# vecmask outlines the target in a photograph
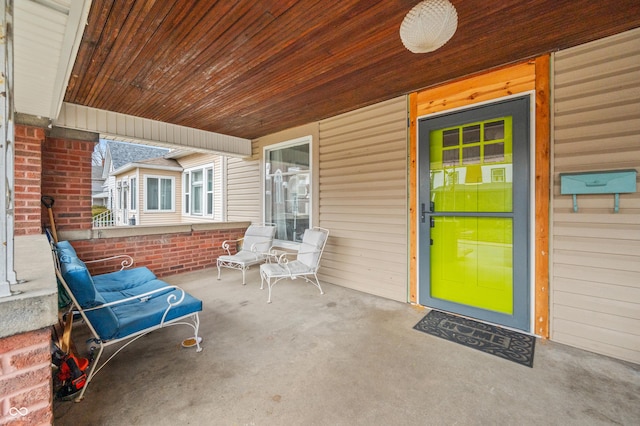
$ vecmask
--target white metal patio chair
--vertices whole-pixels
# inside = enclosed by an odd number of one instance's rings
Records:
[[[260,225],[256,224],[252,224],[246,230],[243,238],[235,240],[225,240],[222,244],[222,248],[228,253],[217,258],[218,280],[221,280],[221,268],[228,268],[242,271],[242,284],[245,285],[245,272],[253,265],[262,263],[266,260],[271,249],[276,230],[275,225],[271,224]],[[230,248],[232,243],[237,243],[242,241],[242,247],[236,254],[231,254]]]
[[[327,229],[319,227],[314,227],[305,231],[298,251],[293,253],[285,253],[278,257],[277,263],[266,263],[260,266],[261,284],[261,290],[266,280],[268,287],[268,303],[271,303],[271,295],[273,286],[281,280],[287,278],[294,279],[301,278],[317,287],[320,291],[320,294],[324,294],[319,282],[317,275],[321,258],[329,233]],[[296,260],[287,260],[291,256],[296,256]]]

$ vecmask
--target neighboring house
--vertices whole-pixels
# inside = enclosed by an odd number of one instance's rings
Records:
[[[225,197],[226,185],[222,177],[226,175],[227,158],[223,156],[212,154],[196,153],[178,150],[170,153],[164,157],[174,159],[184,168],[180,178],[181,184],[176,187],[177,193],[176,198],[180,201],[180,207],[181,223],[187,223],[217,221],[226,221],[226,201]]]
[[[108,204],[108,193],[104,187],[106,180],[103,175],[103,165],[98,166],[94,165],[92,167],[92,177],[91,181],[92,185],[92,205],[107,206]]]
[[[102,172],[102,178],[104,179],[103,190],[106,194],[106,201],[105,205],[112,211],[116,205],[116,198],[120,196],[117,191],[115,177],[111,175],[115,170],[119,169],[129,163],[154,158],[161,157],[169,152],[169,149],[116,141],[106,141],[104,164]]]
[[[157,224],[176,223],[180,222],[179,212],[181,207],[176,198],[176,187],[181,186],[180,179],[182,168],[176,160],[159,157],[140,161],[128,163],[111,174],[115,181],[115,194],[112,211],[115,219],[115,225]]]
[[[149,225],[219,221],[223,221],[223,192],[221,176],[225,161],[223,157],[211,154],[203,154],[178,151],[169,153],[164,156],[128,163],[111,173],[114,183],[113,212],[116,226],[133,225]]]

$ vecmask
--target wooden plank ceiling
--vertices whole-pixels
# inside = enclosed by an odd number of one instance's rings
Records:
[[[68,102],[245,138],[254,138],[328,117],[423,88],[552,51],[569,47],[640,26],[640,0],[617,0],[613,8],[611,2],[587,0],[451,0],[458,12],[459,26],[453,38],[440,50],[427,54],[412,54],[403,47],[398,32],[402,18],[419,0],[275,0],[265,1],[243,0],[93,0],[88,22],[65,97]]]

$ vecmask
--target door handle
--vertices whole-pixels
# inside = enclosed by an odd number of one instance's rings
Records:
[[[433,211],[434,204],[432,201],[430,204],[431,210],[428,211],[425,209],[426,205],[425,203],[421,203],[421,222],[424,223],[426,222],[426,217],[427,213],[432,213]],[[430,227],[433,228],[435,227],[435,219],[432,217],[430,217]]]

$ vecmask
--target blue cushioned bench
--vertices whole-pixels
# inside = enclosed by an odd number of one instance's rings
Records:
[[[99,347],[98,353],[90,368],[85,385],[76,401],[80,401],[92,378],[122,349],[147,333],[166,326],[184,324],[193,328],[193,339],[198,352],[202,350],[198,336],[199,322],[198,312],[202,311],[202,302],[178,287],[170,285],[159,279],[147,267],[140,267],[94,276],[90,274],[84,262],[79,259],[74,249],[67,240],[52,244],[52,248],[57,277],[73,301],[72,309],[79,312],[89,327]],[[100,358],[105,347],[128,339],[128,341],[98,367]]]

